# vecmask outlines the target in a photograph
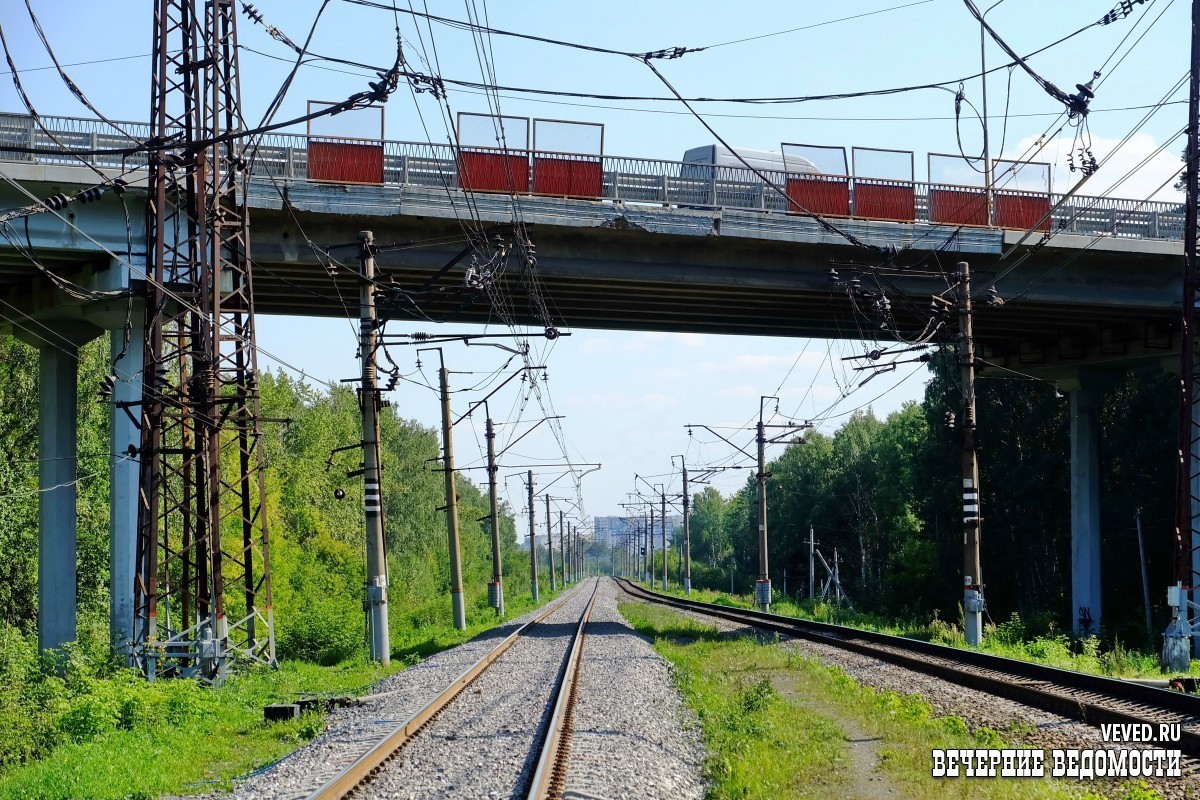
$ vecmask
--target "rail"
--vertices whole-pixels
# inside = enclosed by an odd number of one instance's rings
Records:
[[[475,191],[576,198],[625,203],[712,210],[731,209],[793,214],[801,207],[827,216],[855,219],[986,227],[990,202],[996,227],[1023,230],[1034,227],[1048,214],[1040,229],[1127,239],[1182,240],[1184,223],[1182,203],[1076,195],[1061,203],[1063,194],[1017,191],[1001,182],[991,193],[977,187],[844,176],[766,171],[761,173],[784,193],[772,189],[755,172],[741,167],[717,166],[619,156],[582,156],[563,153],[454,148],[448,145],[395,141],[365,142],[278,133],[262,135],[252,149],[252,174],[282,182],[301,181],[420,187],[456,192]],[[92,119],[44,116],[40,125],[29,115],[0,114],[0,160],[44,164],[89,164],[103,168],[134,171],[147,165],[145,152],[122,155],[103,152],[135,146],[151,137],[148,124],[116,122],[117,127]],[[85,152],[79,156],[48,152],[63,148]],[[5,145],[39,151],[34,153],[5,149]]]
[[[1200,758],[1200,733],[1194,728],[1200,721],[1200,695],[1161,689],[1133,682],[1055,668],[1039,664],[872,631],[677,598],[651,591],[624,579],[617,579],[623,591],[637,598],[786,635],[850,650],[901,666],[1097,726],[1108,723],[1129,724],[1177,722],[1182,726],[1180,738],[1174,745],[1192,758]]]
[[[351,795],[360,787],[371,780],[408,742],[531,629],[561,608],[562,602],[551,603],[534,618],[510,634],[489,652],[480,658],[434,698],[392,730],[389,734],[309,795],[306,800],[340,800]],[[550,727],[539,752],[539,767],[529,795],[530,800],[545,800],[560,793],[562,769],[565,765],[565,734],[569,726],[569,699],[574,696],[583,636],[596,596],[597,585],[593,584],[591,596],[572,640],[567,662],[554,695],[555,705]],[[537,787],[545,785],[545,790],[539,792]]]
[[[595,586],[592,595],[581,618],[574,636],[555,699],[553,711],[532,780],[527,800],[549,800],[562,797],[565,783],[574,710],[576,702],[582,663],[582,655],[585,632],[597,595]]]

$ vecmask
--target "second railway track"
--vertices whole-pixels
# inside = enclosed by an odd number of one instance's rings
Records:
[[[1182,732],[1178,741],[1159,745],[1171,749],[1176,749],[1193,759],[1200,759],[1200,695],[1171,691],[1122,680],[1058,669],[1053,667],[876,632],[687,600],[649,591],[626,580],[618,580],[624,592],[635,598],[706,616],[844,649],[1093,725],[1109,723],[1130,723],[1179,724]]]

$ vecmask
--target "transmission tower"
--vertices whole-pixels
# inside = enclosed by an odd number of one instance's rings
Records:
[[[221,681],[231,660],[274,662],[275,657],[252,293],[245,200],[246,164],[243,155],[235,7],[232,0],[155,0],[150,156],[144,369],[141,411],[140,488],[137,565],[134,585],[136,622],[132,658],[150,679],[168,674]]]

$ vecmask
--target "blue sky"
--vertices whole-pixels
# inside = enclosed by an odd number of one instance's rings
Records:
[[[704,433],[689,440],[684,423],[741,427],[757,415],[759,394],[781,395],[781,414],[804,418],[827,414],[829,430],[851,409],[868,403],[882,415],[921,395],[924,374],[900,372],[842,396],[855,383],[839,359],[862,348],[857,343],[576,330],[548,353],[548,385],[574,460],[605,464],[582,481],[587,514],[618,514],[634,475],[667,473],[672,454],[686,453],[694,466],[726,458],[733,450]],[[679,46],[709,48],[658,65],[684,95],[726,97],[826,94],[948,81],[980,72],[980,30],[961,0],[849,0],[836,4],[745,0],[737,4],[672,0],[635,4],[493,0],[485,9],[492,27],[636,52]],[[1088,30],[1029,61],[1041,74],[1069,92],[1102,69],[1089,122],[1091,150],[1103,160],[1148,113],[1136,107],[1186,99],[1186,89],[1166,95],[1187,69],[1188,4],[1174,0],[1138,3],[1129,18]],[[782,142],[914,150],[917,180],[925,180],[927,154],[980,150],[981,128],[968,106],[956,132],[953,92],[926,90],[889,96],[783,105],[702,104],[701,109],[723,137],[737,146],[778,151]],[[150,2],[115,0],[105,3],[31,0],[49,39],[63,63],[121,59],[67,68],[73,79],[107,116],[144,121],[149,107]],[[678,160],[685,149],[714,142],[698,121],[676,103],[534,99],[502,93],[503,114],[604,123],[606,154]],[[591,53],[496,36],[490,42],[499,84],[605,94],[664,95],[665,89],[644,65],[628,57]],[[1056,192],[1080,179],[1066,167],[1075,131],[1051,126],[1061,107],[1020,70],[990,75],[988,105],[992,155],[1019,156],[1042,139],[1036,159],[1050,162]],[[1080,193],[1098,194],[1125,178],[1114,195],[1135,198],[1175,198],[1169,179],[1178,168],[1187,105],[1178,101],[1153,114]],[[354,375],[355,336],[347,320],[303,320],[262,317],[258,335],[265,350],[323,380]],[[1004,0],[987,15],[990,23],[1020,53],[1030,53],[1102,17],[1116,0]],[[321,54],[389,66],[396,55],[393,13],[332,0],[324,12],[311,49]],[[42,114],[88,116],[52,70],[21,2],[7,2],[0,19],[28,94]],[[436,25],[431,29],[401,15],[399,28],[414,68],[439,67],[443,77],[479,81],[482,71],[470,33]],[[290,65],[250,50],[288,59],[291,51],[241,17],[243,106],[255,121],[272,98]],[[387,139],[445,142],[448,134],[437,102],[401,88],[383,111]],[[338,100],[367,87],[360,70],[302,68],[277,118],[301,115],[309,100]],[[502,351],[449,345],[446,354],[458,388],[476,385],[505,363]],[[301,42],[320,4],[314,0],[263,0],[254,3],[267,22]],[[430,426],[438,424],[438,401],[430,390],[405,382],[392,398],[400,413]],[[545,425],[514,448],[514,460],[556,458],[560,447]],[[470,420],[456,434],[459,464],[473,464],[484,438]],[[452,88],[448,99],[454,112],[488,112],[485,96]],[[429,2],[430,12],[462,20],[483,3]],[[516,381],[492,403],[494,415],[515,414],[521,405]],[[0,87],[0,110],[23,110],[7,78]],[[726,492],[742,483],[746,473],[726,473],[713,483]],[[965,83],[966,100],[982,111],[980,81]],[[985,48],[989,67],[1007,61],[990,40]],[[542,416],[532,400],[517,431]],[[481,393],[461,392],[454,400],[458,412]],[[396,357],[406,373],[416,368],[410,352]],[[513,507],[523,507],[519,484],[509,484]],[[739,43],[726,42],[795,28],[801,30]],[[424,373],[436,383],[436,372],[425,358]]]

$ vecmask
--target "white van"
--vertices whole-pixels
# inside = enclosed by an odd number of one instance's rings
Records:
[[[713,170],[709,167],[728,167],[746,169],[739,157],[755,169],[763,172],[801,174],[821,172],[812,161],[797,155],[789,155],[785,161],[783,154],[778,152],[738,148],[737,154],[722,145],[714,144],[689,149],[684,152],[681,177],[689,179],[711,180]]]

